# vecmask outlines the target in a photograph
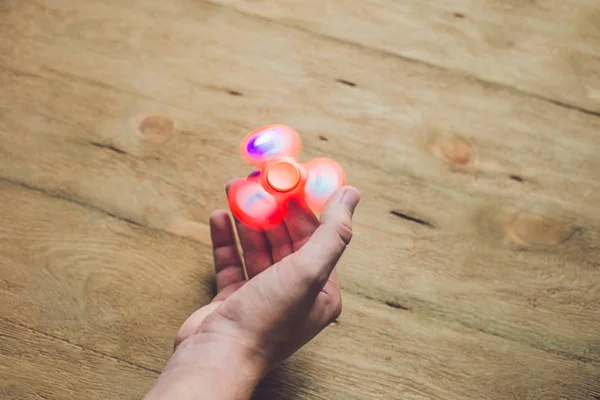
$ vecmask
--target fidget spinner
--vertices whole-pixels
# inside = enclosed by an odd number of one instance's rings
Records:
[[[257,169],[245,179],[235,181],[228,190],[228,202],[234,216],[245,225],[256,230],[266,230],[280,223],[285,216],[288,201],[295,199],[301,204],[307,206],[317,213],[322,210],[331,194],[339,188],[345,185],[346,178],[343,170],[337,162],[328,158],[317,158],[304,164],[297,161],[301,148],[301,139],[295,130],[283,125],[270,125],[250,132],[241,142],[241,153],[243,158]]]

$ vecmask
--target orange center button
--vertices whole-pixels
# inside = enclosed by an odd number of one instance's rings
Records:
[[[278,161],[270,166],[267,171],[266,176],[267,183],[275,190],[282,192],[286,192],[292,190],[299,184],[300,178],[300,171],[295,165],[287,161]]]

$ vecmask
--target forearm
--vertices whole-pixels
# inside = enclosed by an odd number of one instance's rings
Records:
[[[236,352],[234,348],[224,348],[220,346],[199,345],[183,343],[171,358],[155,384],[144,400],[169,400],[173,399],[184,400],[249,400],[260,379],[260,373],[254,365]]]
[[[249,400],[255,388],[256,382],[252,379],[233,375],[229,376],[225,376],[218,371],[197,369],[184,371],[176,370],[161,374],[155,385],[147,395],[146,400],[168,400],[172,399],[185,400]]]

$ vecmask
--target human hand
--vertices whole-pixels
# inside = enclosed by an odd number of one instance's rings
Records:
[[[271,370],[313,338],[340,315],[342,307],[340,290],[336,274],[335,267],[352,236],[352,214],[361,197],[355,188],[343,187],[333,193],[323,211],[319,221],[313,213],[296,203],[291,203],[283,223],[264,233],[253,230],[236,221],[236,226],[249,279],[245,279],[242,261],[236,242],[231,220],[225,211],[216,211],[210,218],[211,235],[216,274],[217,294],[211,303],[199,309],[186,320],[176,337],[174,354],[146,399],[188,398],[248,399],[257,383]]]

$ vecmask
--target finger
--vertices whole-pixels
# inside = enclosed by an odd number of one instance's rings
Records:
[[[294,255],[293,264],[297,271],[297,275],[303,278],[311,286],[310,290],[318,292],[322,289],[352,237],[352,218],[355,208],[360,200],[360,195],[357,189],[350,187],[341,187],[329,199],[321,216],[321,224],[302,248]]]
[[[278,262],[293,252],[292,240],[286,226],[283,222],[265,232],[266,236],[269,246],[271,249],[271,253],[273,264]]]
[[[260,231],[256,231],[244,225],[236,219],[236,227],[240,241],[246,266],[246,270],[249,278],[253,277],[273,264],[270,247],[264,233]]]
[[[264,232],[255,230],[248,227],[235,218],[235,223],[243,253],[246,266],[246,271],[250,279],[273,264],[270,247],[268,241]],[[226,192],[234,181],[234,179],[227,184]]]
[[[213,213],[210,218],[210,227],[214,261],[216,274],[217,292],[219,292],[224,288],[234,283],[245,280],[242,261],[238,250],[230,217],[225,211],[219,210]]]
[[[291,200],[288,204],[287,212],[284,221],[292,242],[293,251],[296,251],[303,246],[315,231],[319,225],[319,221],[312,211],[306,206],[301,204],[294,200]]]

